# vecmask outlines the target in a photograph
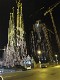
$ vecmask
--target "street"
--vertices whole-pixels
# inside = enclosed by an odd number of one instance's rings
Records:
[[[60,66],[54,66],[56,67],[51,67],[38,69],[34,69],[26,71],[16,72],[6,74],[8,73],[5,74],[2,74],[2,75],[4,79],[5,80],[60,80]]]

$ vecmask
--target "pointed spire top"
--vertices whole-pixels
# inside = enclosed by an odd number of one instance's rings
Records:
[[[14,7],[11,9],[14,10]]]
[[[10,15],[12,14],[11,12]]]
[[[19,2],[20,4],[21,0],[16,0],[16,4],[17,3]]]
[[[20,0],[19,1],[20,3]]]
[[[12,9],[14,15],[14,6]]]

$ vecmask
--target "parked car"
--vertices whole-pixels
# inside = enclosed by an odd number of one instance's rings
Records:
[[[26,69],[29,70],[31,69],[31,66],[27,66]]]
[[[48,66],[46,63],[42,63],[41,66],[41,68],[47,68]]]

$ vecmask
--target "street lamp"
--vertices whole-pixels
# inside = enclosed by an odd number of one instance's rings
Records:
[[[56,59],[57,62],[57,55],[55,55]]]
[[[4,50],[6,49],[0,49],[1,50],[5,51]]]
[[[40,60],[41,50],[38,50],[37,52],[38,54],[39,62],[40,64]]]
[[[58,64],[57,56],[59,56],[57,54],[55,55],[57,64]]]
[[[37,52],[40,56],[41,52],[39,49]]]
[[[41,50],[38,50],[37,52],[39,56],[38,55],[39,60],[40,68],[41,66],[40,56],[41,54]]]

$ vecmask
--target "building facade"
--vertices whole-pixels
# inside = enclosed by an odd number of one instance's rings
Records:
[[[49,60],[52,60],[52,53],[51,44],[50,44],[48,32],[45,24],[38,20],[39,21],[35,21],[37,22],[33,25],[33,30],[31,31],[30,38],[31,38],[30,43],[31,45],[30,50],[32,54],[36,56],[42,60],[45,59],[45,61],[48,56]],[[42,52],[39,54],[38,51]]]
[[[4,60],[3,64],[6,66],[10,66],[19,65],[23,65],[23,62],[22,62],[24,58],[24,56],[25,58],[27,54],[26,43],[25,37],[24,24],[23,20],[22,7],[22,3],[19,1],[21,0],[17,1],[16,0],[17,10],[17,11],[16,15],[17,13],[16,23],[14,19],[15,19],[14,13],[15,15],[14,10],[15,10],[13,6],[12,11],[10,14],[9,24],[8,33],[8,41],[6,49],[5,47],[4,56]],[[16,24],[16,25],[15,26],[15,24]]]

